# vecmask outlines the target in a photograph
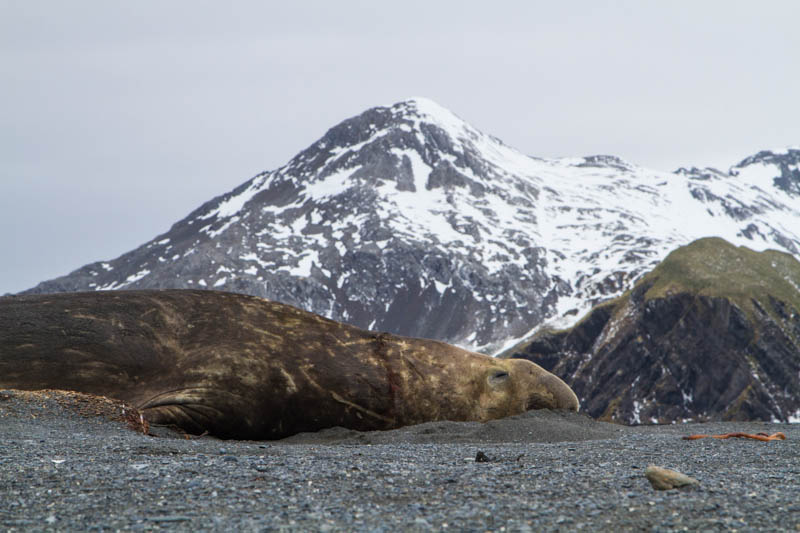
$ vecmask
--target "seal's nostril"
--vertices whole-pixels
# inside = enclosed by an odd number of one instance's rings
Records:
[[[488,380],[491,385],[498,385],[506,381],[509,377],[509,373],[505,371],[496,371],[489,376]]]
[[[525,408],[526,411],[530,410],[534,410],[547,408],[551,407],[551,402],[549,398],[546,398],[536,394],[532,394],[528,399]]]

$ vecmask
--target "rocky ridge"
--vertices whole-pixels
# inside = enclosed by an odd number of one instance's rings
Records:
[[[718,238],[706,238],[676,250],[623,296],[597,307],[572,328],[560,331],[542,330],[532,340],[514,348],[506,354],[534,361],[565,380],[578,395],[583,411],[602,420],[633,424],[720,420],[759,420],[800,423],[800,263],[791,255],[775,251],[755,252],[743,247],[738,248]]]

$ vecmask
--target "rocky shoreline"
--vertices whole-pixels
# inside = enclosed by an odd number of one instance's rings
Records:
[[[224,441],[207,437],[189,439],[156,427],[159,437],[145,435],[127,416],[113,417],[113,408],[77,408],[54,393],[33,398],[13,391],[0,391],[0,529],[7,531],[70,530],[283,531],[533,531],[613,530],[800,531],[800,424],[717,423],[632,427],[599,423],[582,414],[540,411],[488,423],[432,423],[386,432],[361,433],[337,428],[275,442]],[[648,464],[671,468],[696,478],[701,484],[692,490],[654,491],[643,474]],[[683,441],[680,437],[695,433],[729,433],[785,432],[785,441],[763,442],[747,439]],[[489,461],[475,461],[481,451]]]

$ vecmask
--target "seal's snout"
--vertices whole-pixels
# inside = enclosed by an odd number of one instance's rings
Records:
[[[559,409],[565,409],[578,412],[579,408],[579,401],[575,393],[568,385],[555,375],[549,374],[545,380],[547,388],[552,393],[555,404],[554,408]]]
[[[564,409],[574,411],[579,411],[579,402],[577,396],[569,386],[557,376],[545,370],[536,364],[526,360],[514,360],[520,370],[524,370],[532,379],[526,404],[526,410],[547,408],[554,409]]]

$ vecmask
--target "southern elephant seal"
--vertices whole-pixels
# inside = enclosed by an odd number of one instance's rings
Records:
[[[433,420],[480,421],[503,417],[538,408],[578,409],[577,397],[563,381],[527,360],[498,360],[440,342],[365,331],[285,305],[250,296],[210,291],[165,290],[161,291],[114,291],[0,297],[0,387],[30,390],[53,388],[101,395],[129,402],[139,408],[152,424],[174,425],[191,434],[208,433],[222,438],[278,439],[300,432],[338,426],[360,430],[390,429]]]

